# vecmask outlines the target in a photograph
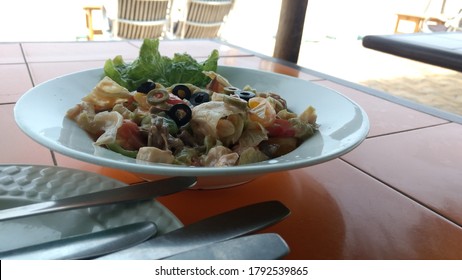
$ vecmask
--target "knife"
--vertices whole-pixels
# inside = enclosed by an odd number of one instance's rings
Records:
[[[240,237],[204,246],[171,256],[163,259],[168,260],[275,260],[280,259],[285,256],[290,252],[288,245],[278,234],[272,233],[266,233]]]
[[[197,178],[193,177],[173,177],[152,182],[147,182],[96,192],[61,199],[52,201],[48,201],[22,206],[0,210],[0,221],[2,221],[36,215],[61,211],[111,204],[116,203],[137,201],[175,193],[191,187],[195,185]]]
[[[103,256],[97,259],[160,259],[202,246],[230,239],[256,231],[273,224],[288,216],[291,211],[279,201],[267,201],[249,205],[213,216],[162,235],[148,240],[133,247]]]
[[[6,251],[0,253],[0,260],[44,260],[75,259],[87,259],[99,256],[130,247],[143,242],[157,233],[157,226],[151,222],[139,222],[136,223],[76,236],[25,247]]]

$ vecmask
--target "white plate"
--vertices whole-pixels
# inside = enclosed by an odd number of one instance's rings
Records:
[[[12,249],[58,239],[74,235],[92,232],[142,221],[153,221],[157,226],[160,234],[179,228],[183,225],[171,212],[158,202],[150,201],[121,204],[74,210],[11,220],[0,222],[0,251]],[[61,198],[123,186],[121,182],[96,174],[64,168],[44,166],[12,165],[0,165],[0,209],[14,207],[41,201],[53,200]]]
[[[320,131],[292,152],[276,159],[253,164],[223,168],[209,167],[191,167],[151,163],[141,164],[132,159],[102,148],[95,147],[91,138],[73,122],[64,117],[66,112],[80,102],[82,97],[88,94],[102,77],[102,69],[89,70],[60,77],[41,84],[24,94],[16,104],[14,111],[16,121],[21,130],[39,143],[57,152],[84,161],[138,173],[147,178],[153,175],[174,176],[180,174],[199,177],[197,186],[205,188],[226,186],[249,180],[265,173],[305,167],[334,159],[352,150],[364,140],[369,130],[368,118],[362,108],[339,93],[307,81],[284,75],[256,70],[240,68],[220,66],[218,72],[228,79],[234,86],[241,87],[248,85],[261,91],[271,91],[279,94],[286,99],[289,109],[300,114],[310,105],[316,107]]]

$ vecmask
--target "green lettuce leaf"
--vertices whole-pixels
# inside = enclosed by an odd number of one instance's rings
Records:
[[[203,88],[211,79],[204,75],[202,71],[216,71],[219,55],[217,50],[213,50],[209,56],[205,61],[200,63],[186,53],[182,54],[175,54],[173,58],[162,56],[159,52],[159,39],[145,39],[140,49],[139,57],[130,63],[126,63],[121,56],[117,56],[113,59],[109,59],[105,62],[104,69],[104,74],[131,91],[135,90],[139,85],[148,80],[160,83],[167,87],[177,83],[190,83]]]

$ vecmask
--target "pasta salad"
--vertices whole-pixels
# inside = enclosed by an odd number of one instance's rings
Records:
[[[310,106],[302,113],[298,115],[289,110],[285,100],[276,93],[259,91],[249,86],[238,88],[232,85],[226,78],[216,73],[218,54],[215,50],[204,63],[199,63],[186,54],[175,54],[173,60],[159,55],[157,40],[145,40],[141,48],[139,57],[131,63],[126,63],[119,57],[107,61],[104,68],[105,75],[93,89],[81,102],[67,111],[67,117],[73,120],[93,138],[96,145],[104,147],[121,154],[142,161],[190,166],[201,166],[216,167],[242,165],[263,161],[286,154],[295,149],[304,141],[316,133],[318,126],[316,122],[317,117],[315,109]],[[152,63],[163,64],[160,74],[156,74],[152,69]],[[177,78],[165,74],[170,70]],[[144,75],[140,69],[150,69]],[[183,70],[188,73],[179,74]]]

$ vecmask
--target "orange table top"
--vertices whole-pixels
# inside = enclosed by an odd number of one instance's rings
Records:
[[[335,90],[350,98],[364,108],[371,122],[371,129],[367,138],[360,146],[342,157],[311,167],[265,175],[243,185],[224,189],[203,191],[192,190],[161,198],[160,202],[169,208],[185,225],[219,212],[252,203],[268,200],[279,200],[291,209],[291,215],[283,221],[262,231],[276,232],[286,240],[292,252],[285,259],[462,259],[462,131],[461,118],[394,98],[385,94],[308,69],[280,61],[215,40],[186,40],[182,41],[161,41],[160,51],[167,56],[177,52],[187,52],[197,58],[205,57],[215,48],[222,54],[218,64],[266,70],[298,77]],[[51,78],[73,72],[102,66],[105,60],[119,54],[128,60],[138,56],[140,41],[115,41],[111,42],[58,42],[0,43],[0,128],[2,132],[0,151],[2,164],[27,164],[54,165],[90,171],[131,183],[141,181],[138,177],[128,172],[89,164],[55,153],[36,143],[20,131],[14,122],[13,109],[16,101],[28,89]]]

